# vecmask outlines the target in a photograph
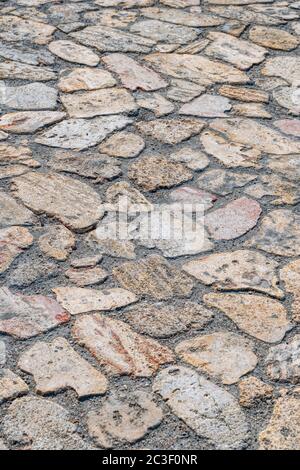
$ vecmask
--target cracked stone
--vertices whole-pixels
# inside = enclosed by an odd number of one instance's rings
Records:
[[[226,98],[217,95],[203,94],[203,95],[184,105],[179,109],[179,114],[188,115],[193,115],[201,117],[226,117],[227,115],[225,112],[230,110],[232,106],[231,107],[230,101]]]
[[[192,82],[185,80],[177,79],[173,79],[175,80],[171,80],[171,85],[167,91],[167,97],[172,100],[185,103],[190,101],[198,96],[205,91],[205,87],[203,87]]]
[[[240,87],[228,85],[222,85],[218,91],[219,94],[228,98],[248,102],[256,102],[267,103],[269,100],[269,94],[262,90],[252,88]]]
[[[132,33],[136,33],[144,37],[150,38],[154,41],[159,41],[174,44],[185,44],[190,42],[196,39],[198,35],[197,29],[185,26],[181,26],[164,22],[157,19],[148,20],[142,20],[135,23],[129,28]]]
[[[204,153],[199,150],[195,150],[189,147],[185,147],[169,155],[169,158],[175,162],[182,163],[190,169],[195,171],[204,169],[208,166],[210,162],[208,158]]]
[[[73,330],[73,336],[79,344],[87,348],[91,353],[95,357],[108,373],[115,375],[131,375],[135,377],[149,377],[153,375],[162,364],[169,363],[174,360],[174,355],[170,349],[161,345],[155,340],[146,338],[136,333],[124,322],[98,314],[94,314],[89,316],[82,316],[76,320]]]
[[[257,44],[271,49],[289,51],[294,49],[298,46],[299,42],[297,38],[286,31],[280,29],[274,28],[270,28],[256,25],[251,28],[249,34],[249,39],[253,42]]]
[[[17,375],[11,371],[7,369],[0,369],[0,404],[5,401],[13,399],[25,394],[28,393],[29,389],[26,383]]]
[[[70,268],[65,272],[65,276],[70,279],[70,281],[80,287],[88,286],[98,284],[104,281],[108,276],[108,272],[101,268],[97,267],[92,268],[88,267],[89,268],[75,269]]]
[[[262,341],[269,343],[274,343],[282,340],[287,332],[291,329],[291,325],[288,320],[286,310],[282,304],[276,300],[258,295],[248,294],[219,294],[211,293],[204,295],[203,299],[206,305],[218,309],[231,319],[241,330],[254,337]]]
[[[252,345],[241,336],[228,332],[217,332],[209,335],[202,335],[180,342],[175,349],[177,355],[185,362],[189,364],[228,385],[236,383],[244,375],[251,371],[256,367],[258,360],[252,349]]]
[[[174,105],[160,94],[158,93],[154,93],[150,95],[149,94],[143,98],[138,98],[137,101],[138,106],[141,108],[147,109],[151,111],[158,117],[164,116],[169,114],[174,111]]]
[[[203,173],[197,180],[197,186],[202,189],[215,193],[219,195],[226,195],[232,193],[236,188],[240,188],[244,186],[258,177],[245,173],[232,172],[221,169],[212,169]]]
[[[14,225],[30,225],[34,223],[35,219],[34,214],[30,211],[21,205],[13,198],[7,194],[0,190],[0,227],[2,228]]]
[[[102,153],[115,157],[128,158],[133,158],[138,156],[142,151],[145,147],[145,143],[143,139],[139,136],[133,133],[124,131],[115,134],[111,136],[102,143],[99,148]]]
[[[39,237],[38,243],[41,251],[47,256],[55,259],[61,261],[65,261],[75,247],[76,243],[76,239],[72,232],[62,225],[51,225],[46,232],[46,233]]]
[[[116,85],[116,81],[111,74],[107,71],[99,69],[87,68],[77,68],[73,69],[70,73],[61,77],[58,83],[58,89],[63,92],[68,93],[76,91],[85,90],[95,90],[104,88],[108,88],[112,87]]]
[[[34,44],[40,45],[44,45],[50,42],[53,34],[56,28],[52,26],[45,23],[34,21],[30,19],[24,19],[17,16],[9,15],[2,15],[0,19],[0,38],[6,41],[11,42],[17,42],[28,41]]]
[[[5,132],[20,134],[34,133],[38,130],[44,127],[58,122],[62,120],[66,117],[66,113],[57,111],[26,111],[22,112],[18,112],[5,114],[0,117],[0,129],[7,131]]]
[[[31,84],[15,87],[11,87],[5,86],[2,93],[0,95],[0,104],[7,106],[14,109],[26,110],[55,109],[57,105],[57,90],[41,83],[29,83]]]
[[[273,125],[278,128],[281,132],[298,137],[300,137],[300,120],[296,119],[284,119],[273,122]]]
[[[4,229],[0,229],[0,274],[6,271],[17,257],[24,252],[24,251],[31,246],[33,242],[33,238],[29,231],[25,227],[12,226]]]
[[[261,175],[257,181],[247,187],[244,191],[247,195],[258,199],[262,199],[263,197],[268,196],[272,197],[271,204],[278,205],[285,204],[289,204],[293,205],[297,204],[300,200],[300,193],[298,185],[288,181],[282,179],[282,177],[273,174],[271,175]]]
[[[293,315],[293,319],[298,322],[300,321],[300,288],[299,290],[300,284],[300,260],[296,260],[289,263],[283,267],[280,271],[280,279],[284,282],[285,290],[289,293],[293,295],[292,310]]]
[[[163,119],[148,121],[141,121],[136,124],[137,129],[141,132],[148,136],[153,138],[161,142],[169,144],[176,144],[188,139],[193,136],[199,134],[203,128],[205,124],[203,121],[195,119],[184,118],[179,120],[173,119]]]
[[[53,54],[66,61],[91,66],[95,66],[99,63],[100,59],[94,52],[87,48],[83,46],[77,44],[71,41],[65,40],[57,40],[50,43],[48,47]]]
[[[300,335],[296,335],[286,343],[279,344],[269,349],[265,362],[266,370],[269,377],[274,381],[287,382],[295,384],[299,383],[300,379],[300,363],[299,359],[300,343]]]
[[[272,57],[266,60],[262,69],[261,70],[261,74],[265,76],[275,77],[279,77],[283,79],[292,85],[296,86],[299,84],[300,66],[300,58],[296,56],[275,56],[277,57]]]
[[[263,382],[259,379],[254,376],[251,376],[241,380],[238,385],[239,393],[239,402],[241,406],[248,408],[256,406],[258,402],[262,401],[266,401],[268,399],[272,397],[273,391],[273,387]]]

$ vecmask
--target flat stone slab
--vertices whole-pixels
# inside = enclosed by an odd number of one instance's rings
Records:
[[[17,42],[28,41],[34,44],[40,45],[44,45],[50,42],[53,34],[56,28],[48,24],[35,21],[28,19],[21,18],[17,16],[11,15],[2,15],[0,19],[0,38],[6,41],[11,42]]]
[[[76,68],[67,74],[61,77],[58,83],[58,89],[65,93],[70,93],[75,91],[86,90],[93,90],[112,87],[116,85],[116,81],[111,74],[107,71],[101,69],[86,67]]]
[[[31,234],[27,228],[16,226],[13,226],[1,229],[0,230],[0,275],[7,270],[15,259],[27,249],[31,246],[33,242],[33,238]]]
[[[47,81],[56,79],[56,74],[51,68],[26,64],[20,62],[14,61],[5,61],[0,63],[0,79],[18,79],[36,81]]]
[[[83,46],[77,44],[71,41],[65,40],[57,40],[50,43],[48,47],[51,52],[55,55],[64,60],[68,62],[73,62],[85,65],[94,66],[98,64],[100,60],[98,56],[91,50]]]
[[[5,87],[0,94],[0,105],[19,110],[31,110],[54,109],[57,107],[57,99],[58,95],[57,90],[42,83],[29,83],[31,84],[15,87],[11,87],[5,86]]]
[[[61,261],[65,261],[75,247],[76,243],[76,239],[72,232],[62,225],[51,225],[48,230],[44,234],[40,236],[38,241],[41,251],[46,255],[51,258]]]
[[[0,119],[0,129],[9,133],[21,134],[34,133],[40,129],[51,124],[53,124],[63,120],[66,116],[66,113],[57,111],[24,111],[22,112],[17,112],[4,114]]]
[[[187,119],[175,120],[161,119],[157,120],[147,121],[141,121],[136,124],[137,129],[144,134],[153,138],[161,142],[169,144],[176,144],[188,139],[193,136],[198,134],[202,130],[204,126],[204,122],[199,120],[185,118]]]
[[[19,225],[32,225],[35,221],[35,217],[33,213],[20,204],[13,198],[7,194],[0,190],[0,228]]]
[[[295,335],[286,343],[279,344],[270,348],[267,356],[265,360],[265,365],[267,374],[273,381],[286,382],[297,384],[299,381],[300,375],[299,362],[300,340],[300,335]]]
[[[8,400],[11,400],[23,395],[28,394],[29,388],[25,382],[17,375],[8,369],[0,369],[0,404]]]

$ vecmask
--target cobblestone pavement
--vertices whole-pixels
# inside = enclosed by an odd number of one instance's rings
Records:
[[[0,449],[300,449],[300,215],[299,211],[300,141],[300,107],[300,1],[246,0],[17,0],[1,2],[0,25],[0,347]],[[102,204],[113,203],[121,196],[150,207],[178,201],[205,205],[205,233],[193,243],[170,240],[100,239],[95,230],[109,228],[111,221]]]

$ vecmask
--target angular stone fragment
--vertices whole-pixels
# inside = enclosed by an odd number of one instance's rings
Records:
[[[25,111],[19,112],[5,114],[0,117],[0,129],[7,131],[5,132],[20,134],[34,133],[38,130],[50,124],[56,123],[62,120],[66,117],[66,113],[57,111]]]
[[[230,85],[223,85],[219,88],[218,92],[220,95],[225,96],[229,98],[247,102],[256,102],[267,103],[269,100],[269,94],[264,91],[257,89],[243,87],[239,87]]]
[[[90,436],[95,439],[96,443],[103,448],[109,448],[113,447],[114,441],[120,441],[126,443],[134,443],[140,439],[151,429],[157,427],[160,423],[163,416],[162,411],[155,403],[151,394],[142,390],[137,390],[128,394],[128,392],[120,392],[111,394],[106,400],[101,408],[88,414],[88,419],[87,423]]]
[[[274,77],[278,77],[282,78],[289,83],[296,86],[299,84],[300,66],[300,58],[296,56],[275,56],[277,57],[272,57],[266,60],[262,69],[261,72],[262,75]]]
[[[282,20],[291,20],[300,18],[299,17],[299,13],[289,8],[289,6],[287,2],[283,2],[275,5],[256,5],[252,4],[250,8],[255,12],[262,12],[269,16],[274,18],[278,18]],[[285,21],[283,22],[286,23]]]
[[[5,86],[0,95],[0,104],[4,105],[10,108],[25,110],[56,109],[57,103],[57,90],[42,83],[29,83],[31,84],[15,87],[11,87]]]
[[[298,46],[299,42],[297,38],[286,31],[278,28],[273,28],[260,26],[256,25],[251,28],[249,34],[249,39],[253,42],[260,45],[271,49],[289,51],[294,49]]]
[[[76,431],[78,426],[73,423],[67,411],[61,406],[51,400],[34,397],[24,397],[14,401],[3,420],[3,432],[8,441],[13,444],[19,449],[42,450],[91,450],[92,446],[83,440]]]
[[[17,147],[5,144],[0,144],[0,164],[3,165],[18,163],[26,166],[37,167],[41,165],[38,162],[32,159],[32,152],[29,147],[23,146],[17,146]]]
[[[165,259],[157,255],[151,255],[137,262],[127,262],[113,269],[113,273],[122,286],[130,289],[138,295],[147,295],[157,300],[167,300],[175,296],[182,297],[186,297],[190,295],[193,289],[194,285],[193,281],[186,275],[175,267],[166,262]]]
[[[172,411],[201,437],[208,439],[213,444],[216,449],[243,449],[248,438],[248,425],[245,417],[235,398],[225,390],[212,383],[196,372],[188,368],[179,366],[174,366],[163,370],[159,373],[154,382],[154,391],[158,392],[168,404]]]
[[[273,381],[288,382],[295,384],[299,383],[300,379],[300,362],[299,358],[300,346],[300,335],[295,335],[288,342],[271,347],[265,360],[266,372]]]
[[[300,137],[300,120],[296,119],[284,119],[273,122],[273,125],[278,128],[281,132],[298,137]]]
[[[36,392],[44,395],[50,393],[66,390],[70,388],[76,391],[77,395],[81,398],[93,395],[100,395],[106,392],[107,388],[107,383],[106,379],[102,373],[98,371],[77,353],[64,338],[58,337],[50,343],[42,342],[35,343],[31,348],[26,350],[19,358],[18,367],[23,371],[33,375],[36,385]]]
[[[232,106],[232,112],[231,114],[235,116],[243,116],[253,118],[271,119],[273,115],[269,113],[265,107],[265,106],[260,103],[237,103]]]
[[[211,208],[217,200],[218,198],[214,195],[208,192],[204,191],[188,186],[182,186],[170,192],[170,198],[172,201],[179,202],[188,203],[188,204],[192,203],[202,204],[204,210],[207,210]]]
[[[30,170],[25,166],[21,165],[12,165],[10,166],[0,166],[0,180],[3,179],[7,179],[12,177],[21,175],[25,173]]]
[[[281,177],[274,174],[270,175],[261,175],[259,179],[254,183],[249,186],[245,189],[245,193],[254,198],[261,199],[266,196],[272,197],[271,203],[275,205],[287,204],[291,204],[293,205],[300,201],[300,194],[299,185],[286,180],[283,180],[282,177]]]
[[[139,131],[161,142],[169,144],[176,144],[188,139],[193,136],[197,134],[202,130],[205,125],[203,121],[195,119],[190,119],[186,118],[178,120],[174,119],[164,119],[148,121],[141,121],[135,124]]]
[[[132,122],[132,120],[124,116],[102,116],[90,120],[82,119],[71,119],[63,121],[42,134],[34,140],[36,142],[46,146],[82,150],[94,146],[104,140],[106,136],[116,130],[120,130],[122,129]]]
[[[14,191],[16,195],[24,204],[38,214],[46,214],[59,220],[69,228],[79,231],[84,231],[92,227],[103,215],[103,209],[101,205],[101,200],[98,194],[87,185],[77,180],[57,174],[45,174],[32,172],[13,179]]]
[[[22,62],[31,65],[53,65],[55,60],[51,53],[44,49],[36,49],[32,47],[22,45],[21,47],[14,44],[8,44],[0,43],[0,56],[6,59],[16,61]]]
[[[58,83],[58,89],[63,92],[68,93],[76,91],[85,90],[93,90],[112,87],[116,85],[116,81],[111,74],[107,71],[101,69],[97,69],[85,67],[83,68],[77,68],[73,69],[70,73],[61,77]]]
[[[114,237],[109,237],[105,229],[105,237],[99,237],[98,234],[99,227],[102,228],[107,229],[109,234],[109,229],[110,221],[106,222],[106,218],[104,218],[99,226],[97,230],[95,230],[88,235],[86,240],[87,244],[98,251],[98,252],[107,254],[108,256],[120,258],[131,259],[136,259],[135,249],[135,245],[129,240],[119,240]],[[114,219],[113,224],[113,230],[116,226],[116,222]]]
[[[128,182],[124,181],[119,181],[109,187],[106,193],[106,199],[108,203],[115,204],[120,204],[121,208],[124,200],[130,211],[131,205],[135,206],[139,205],[143,205],[143,209],[152,210],[153,208],[152,204],[148,200],[141,192],[131,186]]]
[[[284,391],[282,391],[282,395],[275,403],[272,416],[266,427],[258,436],[259,445],[260,450],[299,450],[300,428],[299,429],[300,411],[300,404],[299,389],[296,389],[293,395],[289,395]]]
[[[152,304],[141,302],[127,310],[124,317],[129,324],[140,333],[159,338],[164,338],[188,331],[191,329],[200,330],[213,320],[213,313],[199,304],[188,301],[178,305],[172,304],[166,305],[162,303]]]
[[[51,52],[60,58],[68,62],[72,62],[90,66],[96,66],[99,62],[99,57],[91,50],[83,46],[77,44],[71,41],[65,40],[57,40],[50,43],[48,47]]]
[[[254,23],[254,24],[271,25],[277,25],[285,23],[285,21],[271,16],[263,13],[252,11],[247,7],[231,5],[217,6],[211,6],[209,9],[210,12],[225,18],[232,20],[238,20],[243,23],[249,24]]]
[[[159,41],[174,44],[185,44],[197,39],[198,33],[196,29],[189,27],[172,24],[167,23],[163,21],[152,19],[154,20],[143,20],[136,22],[131,26],[130,31],[151,39],[155,41]]]
[[[71,261],[70,263],[72,267],[77,268],[81,268],[94,267],[99,263],[102,261],[103,257],[102,255],[96,255],[94,256],[87,257],[81,258],[76,258],[72,260]]]
[[[30,225],[34,223],[35,219],[34,215],[27,209],[18,203],[17,201],[7,194],[1,191],[0,192],[0,228],[4,227],[20,225]]]
[[[128,172],[128,177],[133,180],[144,189],[148,191],[153,191],[159,188],[169,188],[192,178],[192,173],[179,163],[170,162],[167,158],[156,156],[149,156],[141,159],[131,165]]]
[[[203,95],[184,105],[179,109],[179,114],[200,116],[201,117],[226,117],[225,112],[231,110],[231,105],[228,99],[217,95],[203,94]]]
[[[156,19],[161,21],[166,22],[187,26],[198,27],[206,27],[217,26],[222,24],[225,22],[222,19],[212,15],[208,15],[201,12],[197,12],[195,11],[191,12],[183,10],[174,9],[166,8],[145,8],[140,11],[142,11],[142,15],[149,18]]]
[[[123,132],[116,133],[104,141],[99,147],[100,151],[106,154],[114,157],[129,158],[137,157],[141,153],[145,146],[144,140],[139,136],[133,133],[123,131]]]
[[[269,91],[273,90],[279,86],[285,85],[289,85],[287,81],[281,78],[271,77],[259,77],[254,80],[254,81],[256,85],[264,90]]]
[[[60,324],[67,322],[71,316],[56,302],[53,299],[39,295],[33,296],[14,295],[9,289],[2,287],[0,290],[0,331],[18,338],[23,339],[30,338],[37,335],[54,328]]]
[[[44,254],[50,257],[60,261],[65,261],[68,257],[74,248],[76,243],[76,239],[72,232],[65,227],[61,225],[51,225],[48,229],[44,235],[40,236],[38,241],[40,249]]]
[[[293,315],[293,319],[298,322],[300,321],[300,260],[296,260],[289,263],[283,267],[280,271],[280,278],[284,283],[285,290],[289,293],[293,295],[292,310]]]
[[[269,253],[272,253],[281,256],[300,256],[300,215],[287,209],[279,209],[270,212],[264,217],[258,230],[245,244],[245,246],[258,248]]]
[[[47,261],[42,257],[38,254],[33,253],[30,257],[26,257],[24,260],[20,260],[16,268],[9,273],[6,278],[6,282],[8,286],[20,287],[27,287],[39,280],[40,284],[41,283],[46,280],[56,277],[58,273],[57,265],[51,262]]]
[[[169,155],[170,159],[176,162],[182,163],[189,168],[193,170],[202,170],[208,166],[210,162],[207,156],[203,152],[187,147],[185,147]]]
[[[2,15],[0,19],[0,38],[6,41],[11,42],[17,42],[28,41],[34,44],[44,45],[51,41],[51,37],[54,32],[56,28],[52,26],[45,23],[34,21],[30,19],[24,19],[17,16],[9,15]]]
[[[6,271],[15,259],[26,249],[32,244],[33,238],[29,231],[26,228],[15,226],[4,228],[5,229],[0,229],[0,274]]]
[[[88,286],[98,284],[104,281],[108,276],[108,272],[101,268],[97,267],[89,268],[77,269],[70,268],[65,272],[65,276],[69,278],[71,282],[75,284],[80,287]]]
[[[29,390],[27,385],[21,378],[11,371],[7,369],[0,369],[0,404],[6,400],[13,399],[19,396],[26,394]]]
[[[177,79],[188,80],[197,84],[206,86],[218,83],[247,83],[249,80],[248,76],[243,72],[230,65],[215,61],[203,56],[187,54],[177,54],[155,53],[145,57],[145,60],[158,71]]]
[[[39,66],[30,65],[19,62],[9,61],[0,62],[0,79],[17,79],[37,81],[47,81],[56,79],[56,73],[51,70],[50,68]]]
[[[169,114],[174,111],[174,107],[172,103],[164,98],[165,97],[158,93],[154,93],[150,95],[149,94],[143,98],[139,98],[137,99],[137,103],[139,107],[147,109],[151,111],[158,117],[163,116]]]
[[[206,285],[212,286],[216,290],[252,290],[265,293],[280,298],[284,297],[283,291],[278,287],[279,281],[276,270],[279,264],[256,251],[244,250],[236,250],[238,251],[217,253],[195,260],[190,261],[183,265],[182,269]]]
[[[76,315],[82,313],[87,313],[95,311],[108,311],[120,308],[135,302],[138,298],[131,292],[121,288],[114,288],[99,290],[75,287],[58,287],[53,290],[56,295],[58,302],[72,315]]]
[[[254,376],[250,376],[240,381],[238,385],[239,391],[239,401],[240,405],[249,408],[249,407],[256,406],[259,401],[265,401],[272,397],[273,391],[273,387],[264,383],[259,379]]]
[[[239,172],[231,172],[227,170],[219,169],[211,169],[203,173],[197,180],[197,186],[202,189],[221,195],[226,195],[231,193],[237,188],[243,187],[248,183],[256,179],[256,176],[245,173]]]
[[[242,330],[248,334],[262,341],[269,343],[274,343],[282,340],[286,333],[291,329],[291,325],[288,320],[286,311],[282,304],[276,300],[257,295],[249,294],[216,294],[213,293],[204,295],[203,300],[208,306],[216,308],[223,312],[227,316]]]
[[[287,108],[291,114],[296,115],[300,115],[299,87],[282,87],[276,88],[273,92],[273,97],[276,102],[282,107]]]
[[[111,8],[102,9],[95,11],[90,11],[84,14],[84,19],[88,20],[92,24],[99,24],[115,28],[126,29],[129,24],[135,21],[138,15],[137,11],[129,11],[124,9],[124,6],[122,5],[123,8],[119,9]]]
[[[241,376],[245,375],[256,367],[257,363],[257,358],[253,351],[249,341],[238,335],[228,332],[217,332],[209,335],[202,335],[180,342],[175,349],[177,355],[185,362],[192,365],[198,369],[219,380],[223,383],[229,385],[237,382]]]
[[[167,97],[172,100],[186,103],[198,96],[205,91],[205,88],[192,82],[186,80],[176,79],[172,79],[171,82],[171,87],[168,88],[167,93]]]
[[[300,162],[299,155],[271,155],[267,158],[266,163],[266,167],[275,172],[283,176],[288,180],[298,182],[300,177]]]
[[[135,377],[149,377],[153,375],[162,364],[168,363],[174,361],[174,356],[171,350],[155,341],[136,334],[126,323],[98,314],[94,314],[89,316],[82,316],[76,320],[73,330],[73,336],[80,344],[88,349],[105,369],[109,373],[113,375],[131,375]]]

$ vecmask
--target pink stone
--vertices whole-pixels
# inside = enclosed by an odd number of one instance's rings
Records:
[[[300,120],[296,119],[282,119],[284,120],[279,120],[274,122],[274,125],[281,131],[286,134],[288,134],[296,136],[300,136]]]

